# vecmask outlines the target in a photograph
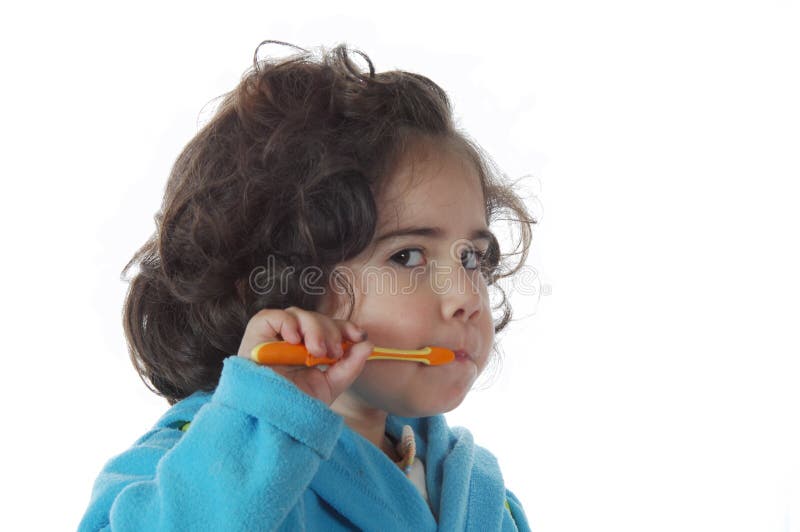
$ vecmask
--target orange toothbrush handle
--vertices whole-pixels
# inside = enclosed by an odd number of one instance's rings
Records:
[[[257,363],[267,365],[297,365],[310,367],[322,364],[329,365],[336,363],[337,359],[325,357],[314,357],[307,350],[304,344],[291,344],[285,341],[271,341],[256,345],[251,351],[251,358]],[[447,364],[455,360],[455,356],[452,350],[439,347],[428,347],[418,350],[406,350],[375,347],[368,360],[389,360],[415,362],[433,366]],[[344,352],[348,350],[354,343],[347,341],[341,343]]]
[[[336,363],[336,359],[325,357],[314,357],[307,350],[304,344],[293,344],[283,341],[273,341],[260,344],[254,347],[251,353],[251,357],[256,363],[267,365],[304,365],[309,367],[322,364],[329,365]],[[349,342],[343,342],[342,347],[346,350],[350,344]]]

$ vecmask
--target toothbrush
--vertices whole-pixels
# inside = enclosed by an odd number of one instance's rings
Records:
[[[251,359],[260,364],[277,365],[297,365],[314,366],[322,364],[328,365],[336,363],[337,359],[325,357],[315,357],[311,355],[303,344],[294,344],[284,341],[271,341],[256,345],[251,351]],[[417,350],[409,350],[375,347],[367,360],[397,360],[422,363],[428,365],[440,365],[447,364],[455,360],[455,355],[453,351],[442,347],[427,347]],[[347,350],[353,342],[342,342],[342,349]]]

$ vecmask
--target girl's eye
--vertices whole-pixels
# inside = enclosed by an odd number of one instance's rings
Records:
[[[391,260],[406,267],[411,267],[422,266],[424,262],[424,257],[421,250],[417,249],[404,249],[392,255]],[[420,262],[421,259],[423,262]]]
[[[468,248],[463,251],[461,255],[462,266],[463,265],[465,269],[472,270],[477,269],[481,266],[481,262],[485,255],[485,252],[480,251],[476,249],[470,249]]]
[[[421,266],[425,264],[424,254],[421,249],[409,248],[400,251],[391,256],[391,260],[405,267],[411,268]],[[480,268],[486,252],[475,249],[467,248],[462,251],[461,256],[461,261],[464,268],[468,270],[475,270]]]

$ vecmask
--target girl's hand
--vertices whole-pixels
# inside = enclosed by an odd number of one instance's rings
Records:
[[[339,395],[349,387],[362,371],[367,358],[371,353],[374,347],[372,343],[366,340],[366,333],[348,320],[333,319],[318,312],[308,311],[293,306],[284,310],[276,309],[263,309],[253,316],[248,323],[237,355],[250,359],[252,348],[263,342],[274,340],[283,340],[293,344],[303,343],[311,355],[318,357],[329,357],[341,360],[324,371],[314,367],[272,365],[269,367],[292,382],[303,392],[324,402],[330,406]],[[344,339],[354,342],[347,353],[343,352],[341,345]]]

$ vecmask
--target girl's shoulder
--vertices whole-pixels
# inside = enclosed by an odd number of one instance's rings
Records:
[[[155,424],[152,429],[142,436],[136,443],[139,444],[144,442],[165,429],[178,429],[184,432],[188,429],[192,421],[199,410],[211,400],[213,392],[198,391],[190,396],[183,399],[171,406]]]

